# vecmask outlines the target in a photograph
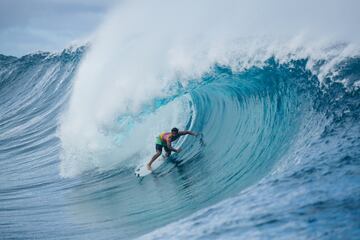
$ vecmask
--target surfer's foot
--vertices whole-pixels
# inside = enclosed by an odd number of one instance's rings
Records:
[[[151,165],[149,164],[147,164],[147,168],[150,172],[152,170],[151,167]]]

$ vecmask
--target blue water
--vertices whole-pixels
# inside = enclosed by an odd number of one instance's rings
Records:
[[[106,128],[106,135],[121,147],[132,148],[136,146],[123,141],[124,137],[132,134],[136,126],[144,122],[160,109],[182,101],[190,109],[181,124],[191,130],[202,133],[202,137],[194,138],[189,137],[179,144],[184,150],[168,161],[154,174],[140,180],[134,176],[137,154],[106,169],[90,168],[73,176],[65,177],[60,173],[61,165],[66,159],[64,146],[58,132],[63,114],[66,110],[72,93],[75,74],[87,48],[81,47],[56,54],[46,53],[31,54],[20,58],[0,56],[0,239],[130,239],[134,238],[157,239],[357,239],[360,234],[360,87],[360,57],[345,58],[322,80],[315,71],[310,71],[307,66],[309,59],[299,58],[280,62],[275,56],[267,59],[262,66],[252,66],[236,71],[227,66],[215,65],[198,79],[193,79],[188,85],[174,84],[168,96],[155,98],[143,106],[137,113],[119,114],[116,120],[117,130]],[[315,64],[319,69],[328,62],[326,58]],[[100,155],[93,155],[91,160],[106,161]],[[89,155],[83,155],[82,162],[90,162]]]

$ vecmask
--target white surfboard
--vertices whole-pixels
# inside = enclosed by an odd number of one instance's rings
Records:
[[[165,162],[166,158],[164,155],[162,155],[152,163],[151,167],[152,171],[148,170],[147,167],[147,163],[140,165],[135,169],[135,175],[138,177],[143,177],[150,174],[151,173],[158,168]]]

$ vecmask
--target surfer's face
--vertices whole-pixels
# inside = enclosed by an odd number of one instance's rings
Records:
[[[174,131],[172,131],[172,136],[176,137],[178,134],[178,132]]]

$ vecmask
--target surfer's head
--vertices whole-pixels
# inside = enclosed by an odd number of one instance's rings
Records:
[[[173,136],[177,136],[179,131],[178,128],[175,127],[171,129],[171,132]]]

